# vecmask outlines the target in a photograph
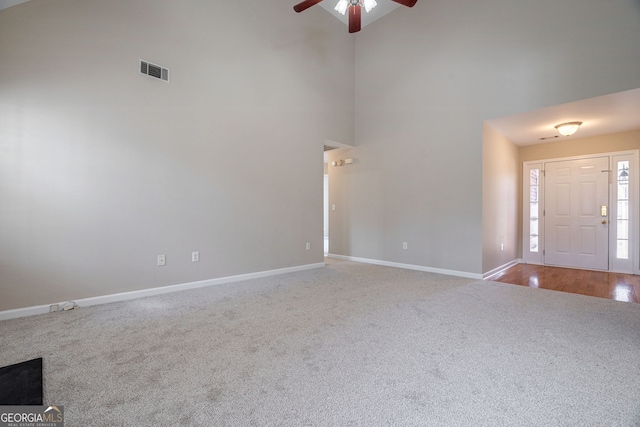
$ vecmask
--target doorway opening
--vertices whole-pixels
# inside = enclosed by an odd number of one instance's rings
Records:
[[[334,159],[336,157],[336,153],[346,149],[353,149],[354,146],[327,139],[324,143],[324,230],[324,252],[325,256],[329,256],[331,244],[330,237],[330,227],[335,232],[340,229],[340,222],[331,225],[331,214],[335,214],[336,206],[336,201],[329,199],[338,196],[339,190],[336,189],[336,185],[340,182],[339,177],[330,172],[329,163],[329,151],[334,151],[331,154]],[[335,190],[332,196],[330,193],[330,183]],[[333,174],[333,178],[329,176]]]
[[[326,170],[324,176],[324,204],[323,202],[324,210],[324,224],[323,228],[324,246],[324,255],[328,257],[329,249],[329,176]]]

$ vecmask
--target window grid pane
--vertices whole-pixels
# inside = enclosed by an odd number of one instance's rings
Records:
[[[530,172],[530,186],[536,186],[538,185],[539,171],[538,169],[532,169]]]
[[[620,259],[628,259],[628,241],[626,240],[618,240],[617,243],[617,258]]]
[[[618,201],[618,206],[617,219],[628,219],[628,201]]]
[[[618,164],[618,181],[628,181],[629,177],[629,161],[619,161]]]
[[[618,220],[617,223],[617,239],[621,239],[628,240],[629,236],[628,231],[628,220]]]
[[[618,182],[618,200],[628,200],[628,182]]]

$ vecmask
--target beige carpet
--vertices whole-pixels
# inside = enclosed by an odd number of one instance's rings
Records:
[[[44,357],[45,404],[65,405],[66,426],[383,426],[640,426],[640,305],[503,284],[334,260],[325,268],[70,311],[0,322],[0,366],[40,357]]]

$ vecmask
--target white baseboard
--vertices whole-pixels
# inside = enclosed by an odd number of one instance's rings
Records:
[[[326,255],[331,258],[342,259],[357,262],[393,267],[441,274],[467,278],[476,279],[483,279],[482,274],[453,270],[407,264],[371,259],[348,256],[333,254]]]
[[[487,280],[492,277],[504,271],[509,268],[522,262],[522,260],[520,259],[515,259],[505,264],[487,272],[483,274],[483,280]]]
[[[50,305],[41,305],[39,306],[34,306],[16,309],[1,311],[0,314],[0,321],[5,320],[24,317],[48,313],[50,309]]]
[[[100,296],[81,299],[73,300],[79,307],[84,307],[122,301],[186,290],[247,280],[319,268],[325,266],[324,262],[285,268],[225,277],[194,282],[160,287]],[[63,302],[58,303],[52,302],[51,304],[0,311],[0,321],[5,320],[41,314],[49,313],[50,305],[55,304],[63,305]]]

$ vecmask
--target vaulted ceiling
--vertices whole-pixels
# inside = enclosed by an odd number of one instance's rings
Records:
[[[558,140],[555,125],[569,121],[582,121],[583,124],[574,138],[580,138],[634,130],[640,130],[640,89],[627,91],[550,107],[506,117],[489,120],[488,123],[516,144],[521,146],[536,144]],[[395,10],[399,5],[389,0],[377,0],[377,5],[371,12],[362,14],[362,28]],[[340,14],[334,10],[336,0],[326,0],[319,3],[320,6],[348,26],[348,16]],[[26,2],[30,0],[0,0],[0,10]]]

